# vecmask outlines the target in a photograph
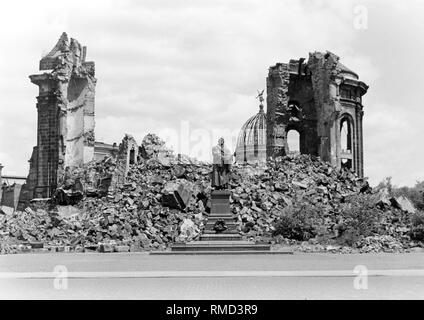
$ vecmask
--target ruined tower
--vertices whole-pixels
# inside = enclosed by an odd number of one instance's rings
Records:
[[[76,39],[68,39],[67,33],[63,33],[59,40],[52,50],[40,60],[39,71],[50,71],[30,76],[30,81],[40,87],[37,99],[38,122],[37,127],[37,145],[34,149],[30,162],[30,173],[27,184],[33,186],[31,192],[33,197],[50,197],[52,192],[57,186],[58,178],[66,167],[77,167],[94,159],[94,109],[95,87],[96,83],[94,62],[86,62],[86,47],[82,47]]]
[[[299,133],[299,140],[300,153],[316,155],[338,167],[348,167],[355,171],[359,176],[363,176],[363,134],[362,123],[363,113],[362,96],[367,92],[368,86],[360,80],[357,74],[339,62],[339,57],[330,52],[315,52],[309,54],[309,59],[305,64],[305,59],[292,60],[287,64],[279,63],[269,68],[269,73],[267,79],[267,157],[274,157],[287,154],[289,150],[287,139],[288,132],[293,129]]]

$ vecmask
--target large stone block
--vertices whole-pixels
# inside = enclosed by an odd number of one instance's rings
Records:
[[[193,192],[193,188],[192,184],[184,180],[173,182],[168,182],[165,186],[162,193],[162,204],[165,206],[182,210],[187,206],[189,201],[192,196]]]

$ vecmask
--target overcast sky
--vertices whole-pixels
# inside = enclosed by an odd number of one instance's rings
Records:
[[[36,99],[38,87],[30,83],[28,75],[38,73],[39,59],[53,47],[63,31],[88,47],[87,60],[95,60],[97,84],[96,97],[96,140],[119,143],[125,133],[131,133],[139,143],[147,132],[158,132],[165,128],[179,133],[179,138],[199,133],[224,130],[237,131],[248,118],[257,112],[256,89],[264,89],[268,67],[278,62],[287,62],[292,58],[308,57],[308,52],[329,50],[341,57],[341,62],[358,73],[361,79],[371,87],[364,98],[364,127],[365,173],[374,185],[387,176],[392,176],[396,185],[413,185],[416,180],[424,180],[424,137],[423,86],[424,68],[423,59],[424,1],[375,1],[334,0],[274,1],[245,0],[235,1],[120,0],[26,1],[15,0],[3,3],[0,15],[0,158],[5,174],[27,175],[32,148],[36,143]],[[354,28],[359,6],[368,10],[367,29]]]

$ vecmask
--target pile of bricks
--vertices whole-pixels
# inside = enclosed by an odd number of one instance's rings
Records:
[[[54,201],[37,207],[33,204],[22,212],[16,212],[10,215],[0,214],[0,251],[6,253],[31,249],[41,243],[45,250],[69,251],[80,252],[94,250],[102,252],[158,250],[166,250],[172,243],[198,240],[210,211],[210,181],[211,165],[174,156],[169,152],[160,152],[161,142],[152,136],[144,141],[144,151],[140,152],[142,159],[128,168],[124,181],[114,184],[117,166],[113,159],[107,159],[75,172],[81,182],[84,192],[82,200],[72,206],[57,205]],[[230,207],[236,221],[237,230],[245,238],[276,243],[282,238],[274,235],[276,226],[287,209],[299,203],[324,210],[316,221],[317,226],[333,230],[339,222],[339,213],[354,195],[368,194],[374,197],[376,210],[387,212],[388,217],[409,214],[402,199],[388,201],[381,192],[373,194],[366,180],[345,169],[337,169],[325,162],[307,155],[293,155],[275,159],[264,165],[237,164],[233,166],[230,178]],[[385,235],[397,238],[408,233],[408,219],[398,219],[393,223],[387,220],[386,231],[401,227],[402,233],[387,231]],[[376,241],[371,239],[362,240],[365,246]],[[112,183],[101,184],[107,179]],[[148,146],[147,140],[154,145]],[[167,160],[163,161],[165,153]]]

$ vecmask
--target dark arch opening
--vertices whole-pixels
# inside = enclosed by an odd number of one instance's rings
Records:
[[[135,151],[136,150],[132,149],[130,151],[129,159],[129,163],[130,165],[135,164]]]
[[[353,165],[352,167],[352,161],[353,160],[349,159],[342,158],[341,160],[341,164],[342,168],[352,169]]]

